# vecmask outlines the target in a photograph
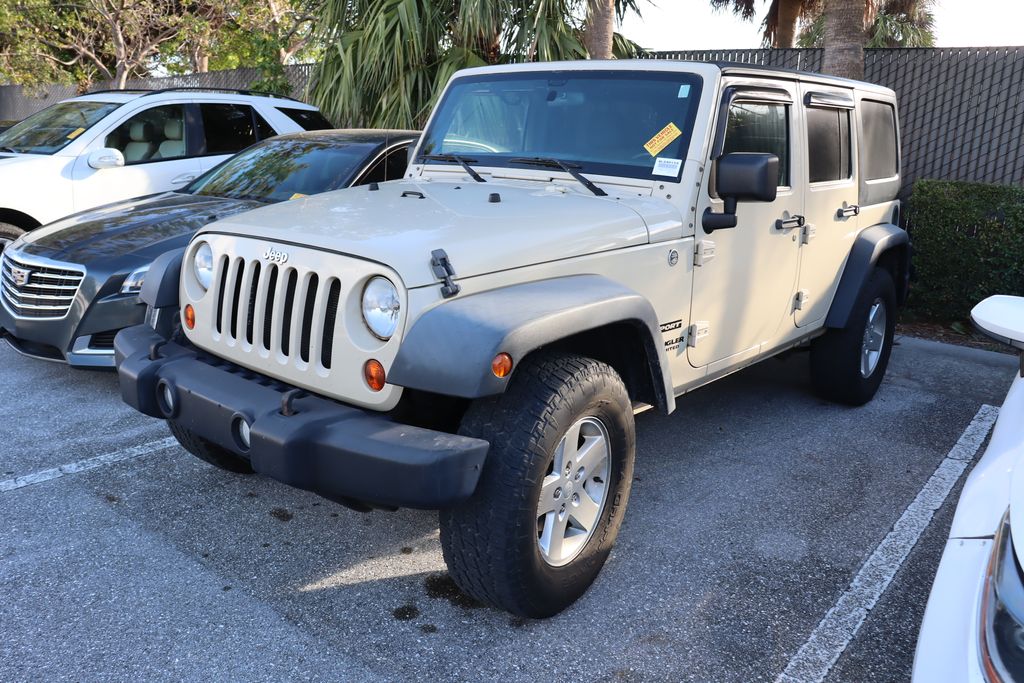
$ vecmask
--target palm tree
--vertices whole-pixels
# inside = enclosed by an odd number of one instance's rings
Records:
[[[822,68],[823,73],[854,79],[862,79],[864,72],[864,0],[824,0],[823,14],[824,20],[824,54]]]
[[[498,63],[586,58],[589,45],[595,56],[633,56],[640,48],[610,31],[616,14],[636,10],[636,0],[325,0],[320,26],[329,27],[324,37],[325,53],[315,73],[312,99],[336,124],[384,127],[416,127],[422,125],[443,85],[457,69]]]
[[[763,39],[766,46],[778,48],[795,47],[822,47],[824,40],[823,0],[727,0],[710,0],[713,7],[731,9],[745,19],[754,19],[759,5],[768,7],[761,24],[764,28]],[[932,7],[935,0],[862,0],[866,47],[910,47],[929,46],[934,44]],[[796,31],[802,25],[803,31]]]

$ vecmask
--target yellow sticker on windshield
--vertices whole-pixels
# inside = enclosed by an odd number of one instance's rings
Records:
[[[68,134],[66,137],[69,140],[73,140],[87,130],[83,127],[79,127]]]
[[[307,197],[308,195],[301,193],[294,193],[290,198],[289,196],[289,200],[292,200]]]
[[[670,122],[644,145],[644,147],[652,157],[655,157],[677,138],[683,133],[674,123]]]

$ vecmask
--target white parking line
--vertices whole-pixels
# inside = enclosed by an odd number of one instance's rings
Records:
[[[7,492],[62,477],[69,474],[73,474],[101,467],[122,461],[142,456],[174,446],[178,443],[172,436],[162,439],[109,453],[80,460],[53,468],[46,469],[17,477],[0,481],[0,493]]]
[[[865,562],[847,589],[818,625],[778,677],[775,683],[821,683],[853,638],[869,613],[889,585],[932,518],[984,442],[998,415],[998,408],[983,404],[959,439],[891,530]]]

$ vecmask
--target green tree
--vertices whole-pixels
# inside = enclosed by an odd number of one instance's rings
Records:
[[[0,68],[8,79],[16,83],[30,83],[48,74],[64,74],[86,84],[98,79],[109,80],[117,87],[123,87],[130,77],[145,75],[163,44],[175,39],[184,13],[194,4],[191,0],[77,0],[70,2],[55,0],[24,0],[16,4],[7,4],[4,11],[9,31],[3,40],[7,47]],[[38,60],[36,66],[25,61]]]
[[[457,69],[490,64],[584,58],[589,56],[584,42],[589,0],[326,0],[319,23],[328,30],[324,34],[324,56],[317,69],[312,97],[325,114],[339,124],[391,127],[414,127],[422,125],[438,92]],[[611,52],[619,57],[636,55],[640,48],[617,34],[613,36]],[[622,0],[615,5],[617,15],[636,9],[635,0]],[[599,20],[607,27],[606,17]]]

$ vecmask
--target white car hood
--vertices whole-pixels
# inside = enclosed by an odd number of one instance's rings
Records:
[[[487,182],[418,181],[406,180],[380,184],[378,191],[361,186],[262,208],[210,224],[201,232],[220,232],[326,249],[380,262],[396,270],[409,288],[435,284],[437,280],[430,267],[431,251],[444,248],[459,278],[648,243],[650,226],[664,235],[666,223],[677,223],[681,232],[682,218],[670,202],[636,195],[599,197],[561,184],[525,181]]]

